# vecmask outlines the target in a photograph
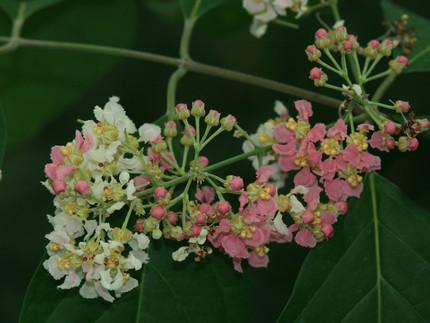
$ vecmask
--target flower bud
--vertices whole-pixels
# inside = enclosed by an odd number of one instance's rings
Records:
[[[418,147],[419,143],[417,139],[418,138],[408,138],[408,142],[409,142],[408,146],[407,146],[410,151],[415,151]]]
[[[175,225],[178,220],[178,218],[176,214],[171,212],[166,215],[166,217],[170,224]]]
[[[342,42],[348,39],[348,36],[346,28],[343,26],[338,26],[336,30],[336,35],[335,37],[337,41]]]
[[[389,61],[389,66],[398,74],[400,74],[405,67],[406,67],[408,63],[408,59],[404,56],[399,56],[394,59]]]
[[[76,192],[80,194],[80,195],[84,195],[90,190],[90,186],[88,182],[89,181],[85,181],[81,180],[82,181],[77,181],[74,188]]]
[[[310,62],[314,62],[318,60],[321,56],[321,51],[320,51],[313,45],[308,45],[305,51],[307,55],[308,59]]]
[[[239,190],[244,187],[244,183],[242,177],[230,175],[226,177],[223,184],[226,188],[234,191]]]
[[[175,109],[176,111],[176,117],[179,121],[180,120],[186,119],[190,117],[190,112],[188,109],[186,104],[181,103],[177,105]]]
[[[315,67],[310,71],[310,79],[313,80],[314,80],[314,85],[317,87],[324,87],[328,79],[327,75],[322,71],[322,69]]]
[[[402,137],[399,137],[397,145],[399,150],[402,152],[409,151],[413,151],[417,149],[419,144],[417,139],[415,138],[411,138],[404,136],[400,136]]]
[[[186,127],[183,133],[183,137],[180,139],[180,143],[185,146],[189,146],[189,147],[193,146],[193,140],[190,134],[189,135],[188,127]],[[193,135],[197,134],[195,128],[191,125],[189,125],[190,128]]]
[[[167,146],[166,142],[162,139],[161,134],[156,140],[155,139],[152,145],[151,148],[155,153],[160,153],[167,150]]]
[[[156,201],[159,201],[161,199],[166,199],[169,193],[168,194],[168,190],[163,187],[160,186],[155,189],[154,194]]]
[[[370,40],[372,41],[369,41],[367,46],[368,47],[364,48],[363,53],[365,56],[370,56],[368,57],[376,58],[379,54],[378,48],[380,44],[379,41],[375,40]]]
[[[420,123],[421,127],[422,132],[423,131],[427,131],[430,127],[430,121],[427,119],[423,119],[419,120],[416,120]]]
[[[165,123],[164,135],[167,137],[175,137],[177,134],[177,127],[175,122],[171,120]]]
[[[385,39],[378,47],[379,52],[387,57],[391,55],[392,51],[393,47],[394,49],[394,43],[389,39]]]
[[[229,202],[225,201],[219,201],[217,204],[216,208],[219,213],[223,216],[230,212],[231,208]]]
[[[341,200],[337,202],[336,201],[335,206],[338,207],[339,212],[344,215],[347,213],[348,209],[348,207],[347,202]]]
[[[329,47],[331,43],[330,39],[329,39],[327,31],[323,28],[321,28],[317,30],[315,34],[315,44],[319,49],[323,49]]]
[[[193,102],[192,105],[191,115],[194,116],[201,117],[205,116],[205,111],[204,106],[205,106],[203,102],[201,100],[197,100]]]
[[[342,55],[346,54],[350,54],[354,48],[354,46],[352,42],[348,40],[344,40],[339,46],[339,48],[338,48]]]
[[[397,128],[394,122],[390,121],[386,121],[380,124],[379,127],[385,135],[386,134],[393,135],[395,132]]]
[[[226,130],[230,132],[237,123],[237,119],[234,116],[230,115],[226,116],[227,117],[222,118],[220,122],[222,127]]]
[[[349,34],[348,37],[348,41],[350,41],[353,45],[353,50],[357,50],[359,47],[359,43],[357,41],[357,37],[355,35]]]
[[[195,221],[194,223],[198,225],[203,225],[206,221],[206,217],[203,213],[199,213],[194,217]]]
[[[385,138],[384,139],[384,144],[383,144],[386,148],[390,150],[394,148],[395,147],[395,143],[394,139],[390,136]]]
[[[191,237],[197,236],[199,235],[202,229],[202,226],[201,226],[194,224],[190,227],[191,228],[189,229],[192,233]]]
[[[333,237],[334,233],[332,225],[331,225],[327,223],[321,223],[321,227],[320,231],[324,234],[324,237],[329,238]]]
[[[166,212],[163,206],[159,205],[157,205],[152,207],[150,215],[154,218],[158,220],[159,222],[165,216]]]
[[[219,125],[220,114],[218,111],[214,110],[210,110],[208,114],[205,118],[205,122],[209,125],[211,126],[215,126],[215,127]]]
[[[138,232],[142,232],[144,229],[144,220],[139,219],[139,221],[138,219],[135,225],[135,230]]]
[[[399,113],[401,112],[406,113],[410,108],[410,107],[409,103],[404,101],[399,100],[395,102],[394,106],[394,110]]]
[[[67,184],[64,181],[60,180],[54,180],[52,184],[52,187],[56,195],[60,194],[61,193],[66,191]]]
[[[304,224],[309,224],[313,222],[315,218],[313,213],[307,210],[305,210],[301,216],[300,216],[303,221]]]

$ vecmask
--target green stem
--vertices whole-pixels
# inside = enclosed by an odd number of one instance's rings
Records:
[[[194,147],[197,147],[198,145],[197,141],[196,140],[195,136],[192,131],[189,124],[187,119],[183,119],[182,121],[183,121],[188,131],[189,135],[192,139]]]
[[[387,109],[394,110],[394,106],[381,103],[377,102],[369,101],[367,102],[371,105],[373,105],[385,108]]]
[[[192,178],[189,178],[186,186],[183,193],[182,193],[184,198],[185,196],[187,200],[183,201],[183,207],[182,222],[182,226],[184,227],[186,223],[186,202],[187,202],[189,198],[188,195],[188,191],[192,181]]]
[[[366,79],[370,73],[371,73],[383,56],[382,54],[379,54],[375,59],[370,67],[363,76],[363,79]]]
[[[135,198],[131,203],[131,204],[128,211],[126,218],[121,228],[123,231],[126,228],[131,214],[137,201],[137,198]]]
[[[230,158],[220,162],[211,165],[203,169],[202,168],[202,172],[209,172],[213,170],[238,161],[248,158],[249,156],[258,155],[271,150],[272,149],[272,145],[265,145],[267,146],[260,147],[253,150],[247,153],[244,153]]]
[[[254,142],[252,138],[248,135],[248,133],[244,130],[237,124],[236,123],[235,128],[251,143],[254,147],[255,148],[261,147],[259,145]]]
[[[327,55],[334,65],[339,71],[343,71],[343,70],[336,60],[332,55],[329,49],[328,48],[324,48],[324,51],[326,55]]]
[[[332,0],[331,4],[330,2],[330,7],[332,11],[332,13],[334,17],[336,22],[341,20],[341,18],[338,10],[337,3],[339,1],[335,0]]]
[[[352,87],[352,83],[349,78],[348,74],[348,70],[346,62],[346,58],[345,55],[341,55],[341,60],[342,68],[344,72],[344,77],[350,87],[351,85]]]
[[[184,171],[186,164],[187,159],[189,150],[190,148],[189,146],[185,146],[184,149],[183,159],[182,161],[181,170]]]
[[[299,25],[286,21],[280,19],[276,19],[271,21],[273,23],[275,23],[279,25],[294,29],[298,30],[300,28]]]
[[[389,69],[387,70],[386,71],[375,75],[367,78],[364,81],[364,83],[367,82],[383,77],[385,77],[391,74],[393,70]]]
[[[175,160],[171,160],[164,152],[163,150],[161,153],[160,153],[164,160],[165,160],[175,168],[178,172],[182,174],[183,173],[179,166],[176,162]]]
[[[320,59],[318,59],[317,62],[318,63],[324,67],[334,72],[343,77],[343,72],[338,70],[330,65],[324,62]]]
[[[176,91],[179,81],[186,73],[185,69],[179,68],[170,76],[168,83],[167,90],[167,102],[166,113],[169,120],[174,120],[175,118],[176,95]]]
[[[50,48],[98,53],[149,61],[183,68],[184,70],[213,76],[240,82],[302,98],[336,108],[340,105],[340,101],[324,95],[311,91],[263,78],[240,72],[201,63],[189,60],[184,61],[178,58],[145,52],[104,46],[74,43],[25,39],[21,38],[12,41],[19,47],[35,47]],[[0,37],[0,42],[9,42],[13,39],[9,37]]]
[[[225,200],[222,194],[219,189],[218,185],[216,185],[216,183],[208,176],[209,177],[205,177],[205,181],[206,179],[209,183],[214,189],[217,195],[219,200],[221,201],[225,201]]]
[[[206,127],[205,132],[203,136],[200,141],[200,142],[204,142],[210,131],[212,127],[213,126],[211,126],[207,124]]]
[[[199,147],[199,151],[200,151],[212,140],[218,135],[225,130],[223,127],[220,127],[217,131],[210,136],[205,142],[201,143],[198,147]]]
[[[328,88],[342,92],[350,93],[351,95],[351,92],[347,90],[337,86],[335,86],[327,83],[323,86],[327,88]]]

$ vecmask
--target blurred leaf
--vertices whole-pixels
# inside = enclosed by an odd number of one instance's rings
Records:
[[[419,71],[430,71],[430,20],[429,20],[418,15],[409,10],[403,8],[395,4],[389,0],[382,0],[381,3],[384,13],[386,21],[396,21],[400,19],[401,15],[406,14],[408,15],[408,23],[407,27],[411,26],[415,27],[414,34],[415,32],[417,40],[415,43],[411,55],[408,56],[409,62],[407,69],[404,70],[405,73]],[[402,55],[399,50],[396,54]]]
[[[89,87],[107,73],[120,59],[116,57],[100,54],[84,53],[55,49],[23,48],[11,54],[0,56],[0,98],[5,109],[9,130],[8,147],[22,142],[50,122],[55,117],[59,116],[89,89]],[[29,38],[66,41],[105,45],[119,47],[129,47],[137,26],[136,2],[132,0],[88,1],[76,0],[67,2],[48,11],[44,11],[30,19],[24,27],[24,36]],[[105,96],[109,96],[115,93],[109,93]]]
[[[168,22],[183,23],[183,18],[180,3],[176,0],[166,0],[162,1],[158,0],[142,0],[142,3],[151,11],[165,21]]]
[[[27,18],[34,13],[44,8],[65,0],[32,0],[28,1],[8,0],[0,0],[0,7],[5,10],[12,20],[17,16],[19,9],[20,5],[25,5],[24,17]]]
[[[188,259],[183,263],[177,263],[172,260],[171,253],[176,249],[164,241],[151,242],[149,264],[145,265],[139,274],[139,287],[117,299],[112,304],[100,299],[85,299],[80,296],[77,288],[65,291],[55,288],[60,283],[54,280],[46,270],[40,264],[31,282],[25,298],[20,320],[21,323],[30,322],[92,322],[108,323],[113,322],[146,322],[243,322],[246,315],[248,299],[246,275],[241,275],[234,271],[232,263],[224,256],[217,254],[209,256],[200,263],[195,263],[192,259]]]
[[[1,179],[1,168],[3,163],[6,146],[7,134],[6,121],[4,113],[2,106],[0,106],[0,181]]]
[[[216,7],[225,3],[227,3],[227,0],[179,0],[180,2],[183,13],[186,18],[194,17],[198,18],[206,12]]]
[[[280,322],[377,322],[379,312],[383,322],[421,322],[430,320],[430,274],[430,235],[430,214],[405,197],[396,186],[378,174],[370,174],[366,180],[365,187],[360,199],[354,199],[350,205],[350,209],[337,227],[334,238],[311,251],[304,263],[297,279],[293,294],[278,320]],[[372,177],[374,177],[374,186],[377,206],[375,214],[372,208]]]

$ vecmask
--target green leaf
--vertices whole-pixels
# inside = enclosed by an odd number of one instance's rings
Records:
[[[350,203],[350,210],[340,221],[336,228],[334,238],[311,251],[302,266],[291,298],[279,318],[278,322],[419,322],[430,321],[430,248],[430,214],[405,197],[395,185],[377,174],[370,174],[366,180],[364,190],[360,199],[356,199]],[[376,203],[373,210],[372,201]]]
[[[17,17],[20,7],[23,6],[24,14],[23,13],[24,18],[27,18],[34,13],[42,9],[63,1],[65,0],[32,0],[28,1],[6,0],[0,0],[0,7],[3,8],[12,20]]]
[[[416,41],[411,53],[408,57],[409,61],[408,67],[404,71],[405,73],[419,71],[430,71],[430,20],[420,16],[402,7],[395,4],[389,0],[382,0],[381,5],[384,12],[385,18],[388,21],[397,21],[404,14],[408,14],[408,23],[407,27],[411,26],[415,27],[414,33],[416,34],[417,41]],[[404,55],[398,51],[398,55]]]
[[[8,122],[8,147],[21,143],[51,122],[54,118],[62,115],[65,110],[69,108],[100,79],[119,62],[120,58],[101,54],[83,53],[58,49],[32,48],[28,46],[10,54],[0,56],[0,77],[1,99]],[[24,37],[35,39],[57,40],[90,44],[97,44],[118,47],[129,47],[137,27],[137,13],[136,2],[132,0],[90,1],[84,1],[77,0],[67,2],[48,11],[43,11],[28,21],[24,28]],[[106,98],[114,94],[109,91]]]
[[[181,5],[182,10],[185,17],[188,18],[194,17],[197,18],[204,14],[206,12],[216,7],[225,3],[227,3],[227,0],[179,0]]]
[[[182,263],[177,263],[172,260],[171,253],[180,246],[176,243],[172,244],[161,241],[152,241],[150,248],[150,261],[136,276],[139,280],[140,285],[112,303],[107,302],[101,299],[83,299],[79,294],[77,288],[66,291],[55,288],[59,282],[54,280],[41,264],[38,268],[31,282],[25,298],[20,323],[33,322],[83,322],[98,322],[102,323],[117,322],[223,322],[243,322],[246,315],[248,299],[246,274],[242,275],[234,271],[232,263],[227,257],[216,254],[209,256],[199,263],[195,263],[192,259],[188,259]]]
[[[6,121],[4,113],[2,106],[0,106],[0,181],[1,179],[1,167],[3,163],[6,146],[7,134]]]

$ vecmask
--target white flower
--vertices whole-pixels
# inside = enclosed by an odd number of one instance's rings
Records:
[[[83,275],[81,271],[77,272],[76,271],[72,269],[66,277],[63,283],[57,287],[60,289],[71,289],[71,288],[79,286],[83,277]]]
[[[143,233],[134,233],[132,238],[128,243],[134,251],[144,250],[148,248],[150,241],[150,239]]]
[[[189,253],[189,247],[180,247],[179,249],[172,253],[172,256],[173,260],[180,262],[184,260],[188,257]]]
[[[155,124],[145,123],[138,130],[140,138],[139,141],[144,141],[145,143],[154,141],[161,133],[161,128]]]
[[[119,288],[123,285],[123,275],[119,269],[114,277],[111,276],[111,269],[107,269],[107,270],[100,272],[100,274],[102,286],[108,290],[115,290]]]
[[[274,111],[281,117],[287,117],[289,113],[288,114],[288,110],[282,102],[278,100],[275,101]]]
[[[125,293],[137,287],[138,285],[138,281],[135,279],[131,277],[129,277],[123,286],[116,290],[115,291],[115,296],[117,297],[121,297],[121,293]]]
[[[116,299],[104,288],[100,282],[96,282],[92,283],[85,282],[81,287],[79,292],[82,297],[91,299],[100,296],[107,301],[112,302]]]
[[[293,189],[293,192],[305,195],[306,194],[307,194],[309,190],[310,189],[302,185],[299,185],[297,186]]]
[[[127,200],[131,201],[132,200],[136,198],[136,196],[134,196],[135,191],[136,193],[136,187],[135,189],[134,182],[132,181],[130,181],[127,186],[126,190]]]
[[[118,158],[117,165],[117,171],[124,171],[122,170],[131,171],[143,171],[144,167],[140,158],[136,156],[134,156],[130,158],[126,158],[122,155]],[[150,160],[148,159],[144,161],[148,162]],[[146,155],[143,159],[147,159]]]
[[[129,133],[133,133],[137,131],[137,130],[133,122],[129,119],[124,110],[120,104],[118,104],[119,98],[113,95],[105,105],[103,110],[97,106],[94,109],[94,114],[97,120],[101,122],[106,122],[114,126],[118,129],[118,133],[119,137],[124,139],[124,129]]]
[[[195,236],[189,239],[189,241],[191,244],[196,243],[200,245],[204,244],[206,240],[206,238],[208,234],[208,230],[207,230],[204,228],[203,227],[199,235],[197,236]]]
[[[49,215],[47,215],[48,220],[52,225],[54,228],[58,226],[64,228],[70,237],[72,237],[76,238],[81,236],[84,234],[82,221],[80,219],[70,215],[64,212],[61,211],[53,217]]]
[[[250,27],[250,33],[257,38],[260,38],[266,33],[268,25],[260,20],[256,18],[254,18],[252,23]]]
[[[123,202],[117,202],[115,203],[107,209],[107,213],[111,214],[115,211],[119,210],[126,204]]]
[[[126,171],[122,171],[119,176],[120,183],[123,185],[127,183],[128,182],[130,178],[130,174]]]
[[[84,225],[85,230],[87,231],[87,235],[84,238],[85,241],[87,241],[92,235],[96,229],[97,227],[97,221],[95,220],[88,220]]]

